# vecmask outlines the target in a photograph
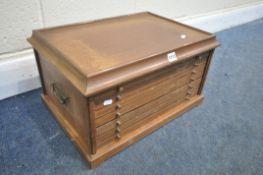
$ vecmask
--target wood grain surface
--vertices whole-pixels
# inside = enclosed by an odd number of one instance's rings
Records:
[[[214,35],[148,12],[140,13],[89,22],[37,30],[33,31],[33,36],[27,40],[33,45],[43,91],[42,98],[55,117],[81,152],[86,161],[92,168],[97,166],[105,160],[182,114],[193,107],[201,103],[203,99],[202,92],[214,50],[219,44]],[[167,59],[170,54],[174,55],[174,61]]]

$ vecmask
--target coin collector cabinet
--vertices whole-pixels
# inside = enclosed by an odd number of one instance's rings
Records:
[[[201,103],[203,99],[202,92],[210,63],[214,50],[219,44],[214,35],[182,24],[148,12],[135,14],[76,24],[37,30],[33,31],[32,37],[27,40],[33,45],[43,90],[42,99],[74,143],[79,149],[85,159],[91,167],[95,167],[108,158],[159,128],[168,122]]]

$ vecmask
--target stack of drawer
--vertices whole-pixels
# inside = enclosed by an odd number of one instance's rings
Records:
[[[94,97],[94,109],[96,129],[96,138],[97,148],[101,147],[114,140],[125,136],[125,134],[131,132],[162,113],[172,108],[186,100],[191,100],[189,99],[197,94],[201,81],[201,80],[208,56],[208,52],[207,52],[176,65],[173,65],[160,72],[156,72],[146,76],[100,94]],[[106,104],[108,100],[112,104]]]

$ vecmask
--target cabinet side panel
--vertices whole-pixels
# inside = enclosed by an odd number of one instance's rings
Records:
[[[68,115],[63,116],[63,120],[74,128],[74,133],[83,143],[85,147],[90,154],[90,136],[89,119],[89,115],[88,102],[86,98],[57,70],[55,66],[46,59],[40,54],[38,54],[40,67],[42,71],[43,82],[45,87],[46,94],[59,109]],[[64,128],[66,130],[68,129]]]

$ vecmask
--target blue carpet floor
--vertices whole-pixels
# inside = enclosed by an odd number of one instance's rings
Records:
[[[178,175],[263,175],[263,169],[263,20],[259,20],[221,32],[217,34],[219,40],[222,45],[216,52],[211,67],[204,92],[206,98],[203,104],[170,123],[149,136],[108,160],[95,170],[88,169],[77,150],[64,133],[40,99],[40,90],[33,91],[14,97],[0,101],[0,175],[22,174],[27,175],[33,174],[84,175],[92,174],[119,175],[133,175],[146,174],[153,175],[157,174],[166,175],[170,174]]]

